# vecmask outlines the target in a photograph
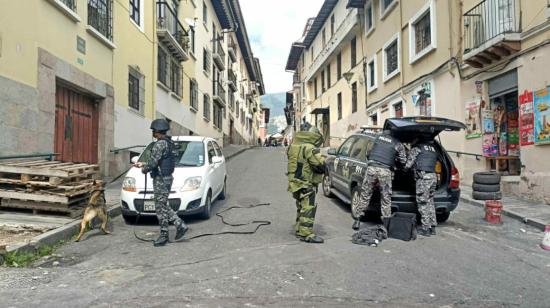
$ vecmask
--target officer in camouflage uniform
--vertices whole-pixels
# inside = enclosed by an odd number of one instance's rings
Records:
[[[173,180],[172,172],[174,171],[176,158],[175,153],[175,146],[170,137],[166,135],[169,128],[169,123],[164,119],[155,119],[152,123],[150,128],[153,130],[153,137],[157,140],[151,150],[151,154],[149,159],[145,164],[141,163],[136,163],[136,167],[142,168],[142,173],[146,174],[150,172],[153,179],[154,196],[156,212],[160,227],[160,236],[154,243],[154,247],[163,246],[168,242],[168,227],[170,222],[176,225],[176,233],[175,240],[182,239],[188,228],[169,205],[168,200]]]
[[[297,213],[295,228],[296,234],[303,241],[310,243],[322,243],[325,241],[320,237],[315,235],[313,229],[316,211],[315,196],[317,192],[317,185],[322,182],[322,177],[325,171],[325,162],[318,147],[322,145],[324,140],[322,135],[316,127],[311,127],[309,124],[302,127],[302,131],[296,133],[292,143],[288,148],[287,152],[288,160],[288,191],[292,193],[293,198],[296,199]]]
[[[419,234],[424,236],[437,235],[435,230],[437,223],[435,210],[434,197],[437,181],[437,176],[435,172],[435,168],[438,157],[433,141],[429,142],[419,142],[415,144],[409,153],[408,160],[405,169],[413,168],[416,182],[416,199],[419,212],[421,215],[421,226],[418,230]]]
[[[377,183],[379,184],[381,197],[381,206],[382,220],[386,229],[391,215],[391,203],[393,172],[397,160],[404,166],[407,159],[407,155],[403,144],[391,135],[389,131],[384,131],[383,134],[378,135],[375,140],[372,148],[368,155],[368,167],[362,185],[359,203],[355,209],[353,209],[356,218],[353,224],[352,228],[357,231],[360,227],[360,221],[368,206],[374,189]]]

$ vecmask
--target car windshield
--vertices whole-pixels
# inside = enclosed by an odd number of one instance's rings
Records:
[[[173,143],[175,143],[177,151],[176,167],[196,167],[204,165],[204,146],[202,142],[198,141],[177,141]],[[139,162],[146,162],[149,160],[154,143],[150,143],[143,152],[139,159]]]

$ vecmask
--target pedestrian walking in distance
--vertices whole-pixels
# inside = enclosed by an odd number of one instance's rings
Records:
[[[392,184],[394,174],[394,170],[397,161],[404,166],[408,157],[402,143],[392,136],[390,131],[386,130],[380,135],[376,137],[372,148],[368,155],[368,167],[363,181],[358,205],[354,210],[356,219],[351,227],[357,231],[360,227],[360,219],[364,216],[377,183],[379,185],[381,197],[381,217],[385,228],[387,229],[391,212],[391,206]]]
[[[419,212],[421,216],[421,226],[418,230],[418,234],[425,236],[436,235],[436,228],[437,224],[434,200],[434,196],[437,183],[437,176],[435,172],[435,168],[438,157],[433,141],[425,142],[420,141],[416,143],[410,151],[405,169],[413,168],[416,184],[416,199]]]
[[[143,174],[151,173],[153,181],[155,208],[160,227],[160,235],[158,239],[154,241],[154,247],[163,246],[168,242],[168,227],[171,222],[176,226],[176,233],[175,240],[181,239],[188,229],[183,221],[169,205],[168,200],[173,180],[172,172],[174,172],[176,159],[175,146],[170,137],[166,135],[169,128],[169,123],[164,119],[157,119],[152,122],[151,127],[154,137],[156,141],[151,149],[151,153],[148,161],[144,163],[140,162],[136,163],[135,166],[142,169]]]
[[[315,235],[313,230],[316,211],[316,205],[315,200],[318,184],[322,182],[322,177],[325,172],[325,162],[323,157],[321,156],[319,147],[323,144],[324,140],[322,135],[316,127],[308,125],[302,125],[302,131],[297,132],[292,143],[288,148],[287,152],[288,160],[288,190],[296,201],[297,213],[295,227],[296,235],[303,241],[310,243],[322,243],[325,241],[320,237]]]

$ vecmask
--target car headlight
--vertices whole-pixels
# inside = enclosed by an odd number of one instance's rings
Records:
[[[136,184],[136,179],[132,177],[125,177],[122,184],[122,188],[124,191],[131,192],[135,192],[137,191]]]
[[[185,180],[184,184],[181,188],[180,191],[183,192],[196,190],[200,188],[202,181],[202,177],[198,176],[199,177],[191,177]]]

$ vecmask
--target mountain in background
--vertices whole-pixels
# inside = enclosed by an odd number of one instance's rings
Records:
[[[267,131],[269,135],[281,132],[286,126],[286,119],[284,113],[284,109],[286,102],[286,92],[282,92],[280,93],[274,93],[262,95],[260,99],[262,106],[270,109],[270,120],[267,126]]]

